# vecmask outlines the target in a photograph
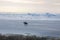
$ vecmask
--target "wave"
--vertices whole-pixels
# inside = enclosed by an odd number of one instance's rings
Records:
[[[60,14],[56,14],[48,13],[41,14],[39,13],[40,14],[36,13],[32,13],[20,14],[14,13],[16,14],[10,14],[4,13],[6,14],[0,13],[0,19],[4,19],[15,20],[60,20]]]

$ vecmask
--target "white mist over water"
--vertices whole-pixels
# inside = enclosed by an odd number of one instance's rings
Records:
[[[38,13],[32,13],[20,14],[15,13],[17,14],[6,14],[8,13],[4,14],[1,13],[0,15],[0,19],[4,19],[11,20],[60,20],[60,14],[58,14],[46,13],[42,14]]]

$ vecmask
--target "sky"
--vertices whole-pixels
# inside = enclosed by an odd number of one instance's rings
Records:
[[[29,13],[40,12],[38,13],[43,12],[47,12],[60,13],[60,0],[0,0],[0,12],[18,12]]]

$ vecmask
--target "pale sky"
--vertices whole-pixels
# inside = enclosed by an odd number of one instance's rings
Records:
[[[0,0],[0,12],[49,12],[60,13],[60,0]]]

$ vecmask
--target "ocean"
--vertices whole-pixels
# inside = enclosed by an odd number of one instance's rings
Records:
[[[3,34],[22,34],[27,35],[25,34],[29,35],[27,34],[31,35],[44,36],[49,36],[56,37],[60,37],[60,20],[8,20],[0,19],[0,33]],[[26,25],[24,25],[24,21],[25,22],[29,23]]]

